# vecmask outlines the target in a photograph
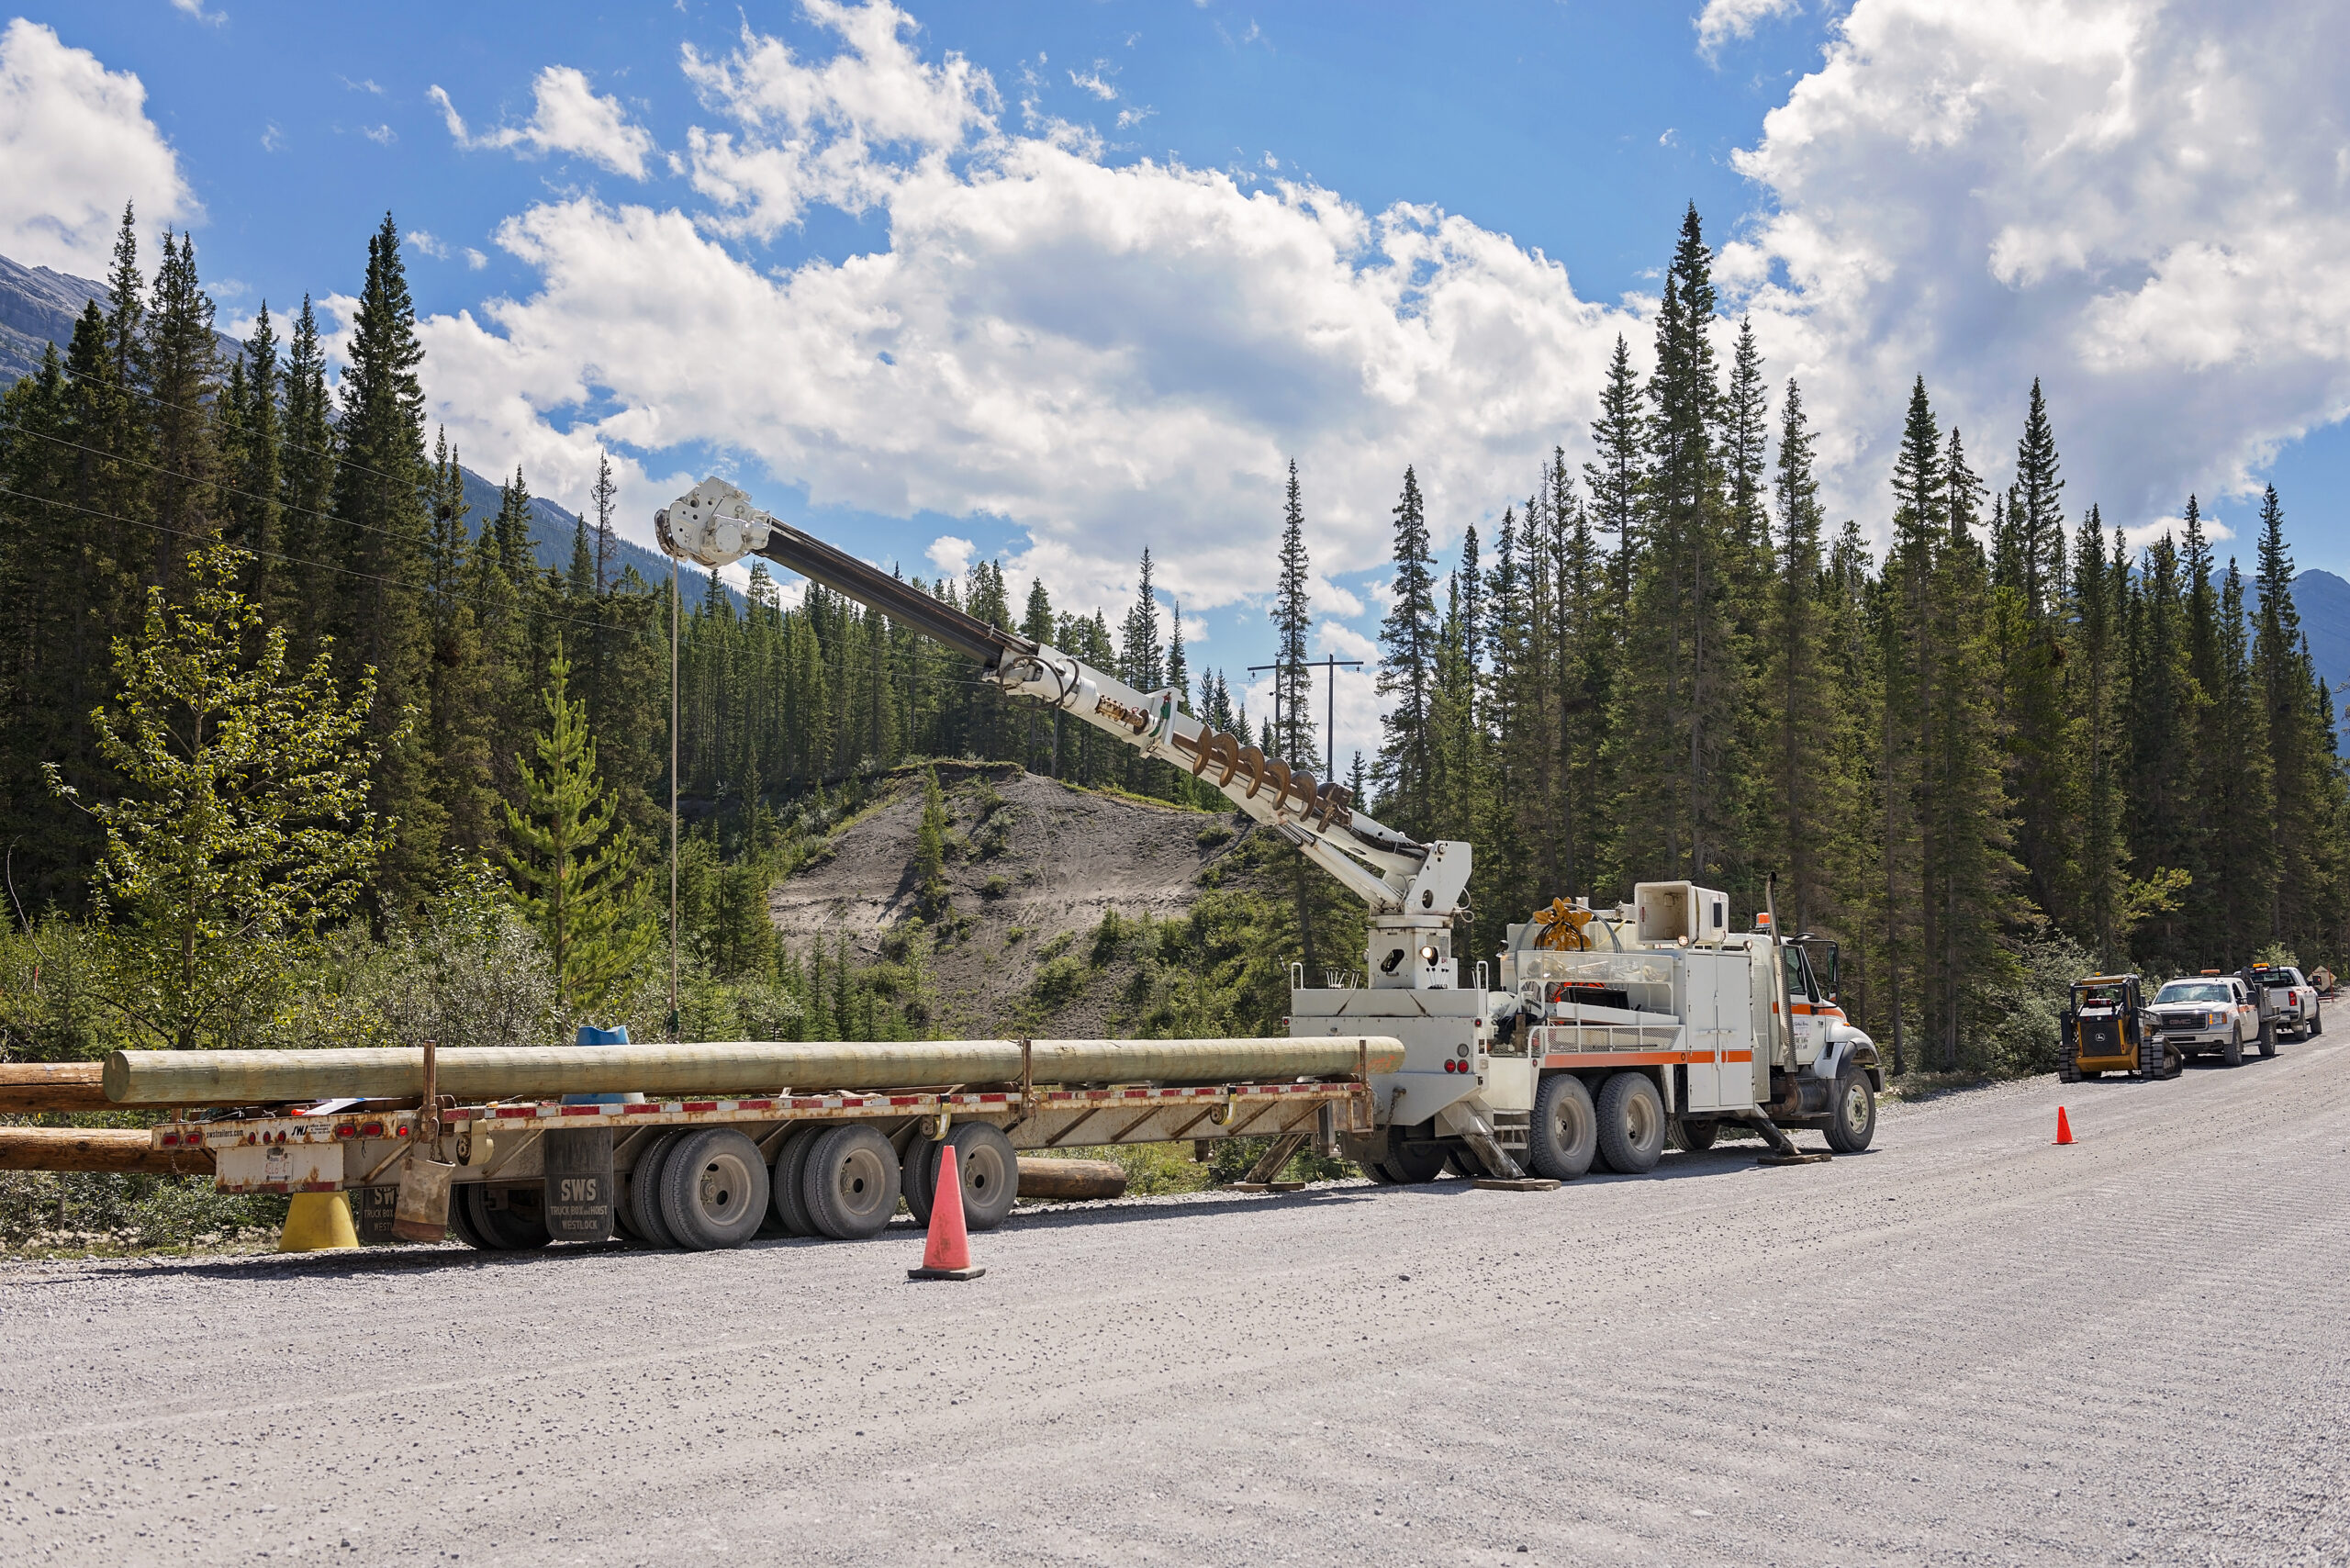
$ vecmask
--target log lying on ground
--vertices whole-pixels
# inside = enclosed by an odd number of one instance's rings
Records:
[[[94,1062],[0,1064],[0,1114],[64,1112],[73,1113],[112,1110],[103,1090],[101,1064]]]
[[[211,1175],[215,1168],[211,1153],[199,1148],[162,1150],[151,1148],[149,1133],[140,1129],[55,1128],[0,1126],[0,1170],[91,1172]]]
[[[1067,1200],[1109,1199],[1124,1195],[1127,1178],[1124,1168],[1112,1161],[1023,1156],[1018,1159],[1018,1197]]]
[[[1018,1082],[1023,1074],[1023,1050],[1016,1040],[968,1040],[878,1043],[699,1043],[588,1047],[454,1047],[437,1052],[438,1092],[468,1102],[565,1094],[637,1092],[664,1096],[773,1091],[789,1085],[803,1092]],[[337,1096],[397,1098],[423,1092],[423,1052],[417,1047],[319,1050],[113,1052],[104,1063],[106,1099],[119,1106],[286,1103]],[[1371,1073],[1400,1071],[1404,1047],[1391,1036],[1316,1038],[1034,1041],[1029,1048],[1031,1081],[1036,1083],[1214,1083],[1335,1077],[1352,1073],[1366,1058]]]

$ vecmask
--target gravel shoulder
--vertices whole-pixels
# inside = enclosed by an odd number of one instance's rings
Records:
[[[699,1257],[605,1249],[494,1260],[462,1251],[0,1267],[0,1561],[589,1562],[1141,1562],[2337,1563],[2350,1557],[2350,1482],[2341,1435],[2350,1399],[2350,1049],[2322,1042],[2167,1083],[2028,1081],[1886,1108],[1876,1151],[1809,1168],[1758,1169],[1751,1147],[1669,1159],[1653,1177],[1591,1179],[1549,1195],[1339,1185],[1289,1197],[1190,1196],[1026,1214],[975,1243],[987,1278],[966,1285],[907,1283],[921,1238],[904,1224],[867,1244],[777,1242]],[[2082,1141],[2049,1147],[2060,1102]]]

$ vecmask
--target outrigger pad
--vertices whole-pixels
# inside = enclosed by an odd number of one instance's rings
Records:
[[[1796,1151],[1785,1153],[1770,1153],[1759,1157],[1757,1164],[1773,1167],[1830,1162],[1834,1156],[1829,1152],[1805,1152]]]
[[[1513,1179],[1482,1177],[1472,1180],[1472,1187],[1481,1190],[1517,1192],[1547,1192],[1556,1190],[1562,1184],[1559,1180],[1536,1177],[1528,1177]]]

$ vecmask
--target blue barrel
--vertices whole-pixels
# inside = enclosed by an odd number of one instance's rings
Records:
[[[627,1027],[623,1025],[609,1029],[582,1024],[578,1029],[575,1044],[581,1047],[626,1045],[631,1043]],[[644,1096],[637,1092],[565,1095],[561,1102],[565,1104],[643,1103]]]

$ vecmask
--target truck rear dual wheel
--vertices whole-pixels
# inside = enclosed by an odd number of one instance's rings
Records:
[[[1682,1118],[1677,1120],[1678,1134],[1682,1147],[1686,1152],[1703,1152],[1710,1148],[1717,1140],[1720,1125],[1716,1120]]]
[[[769,1204],[768,1168],[750,1137],[731,1127],[706,1127],[685,1133],[668,1152],[662,1168],[659,1195],[662,1219],[675,1244],[688,1250],[711,1250],[740,1246],[755,1236]]]
[[[838,1239],[859,1239],[879,1233],[896,1211],[901,1190],[901,1162],[887,1138],[867,1124],[844,1124],[820,1132],[808,1148],[802,1177],[802,1201],[808,1216],[819,1233]]]
[[[1641,1174],[1652,1170],[1663,1152],[1666,1117],[1662,1097],[1653,1082],[1643,1072],[1621,1071],[1609,1078],[1603,1086],[1597,1103],[1599,1160],[1609,1170],[1625,1174]]]
[[[662,1212],[661,1187],[664,1166],[683,1134],[677,1132],[661,1133],[636,1160],[630,1174],[626,1194],[625,1226],[633,1235],[649,1246],[666,1248],[677,1245]]]
[[[1595,1156],[1598,1137],[1598,1117],[1586,1086],[1572,1073],[1558,1072],[1543,1079],[1538,1091],[1528,1133],[1528,1163],[1538,1175],[1553,1180],[1573,1180],[1588,1172]]]

